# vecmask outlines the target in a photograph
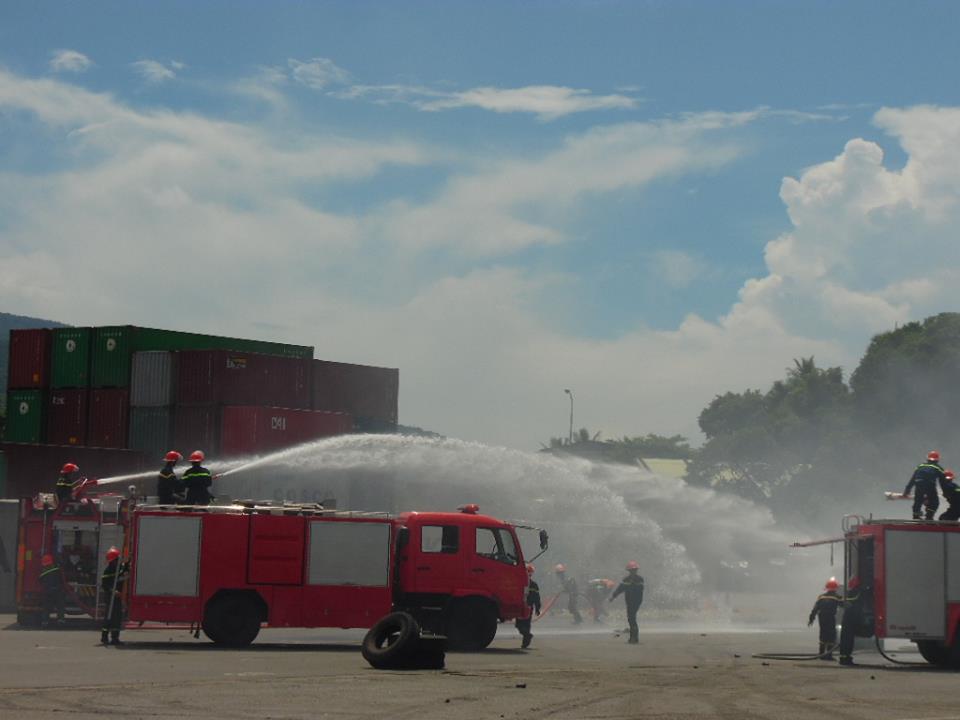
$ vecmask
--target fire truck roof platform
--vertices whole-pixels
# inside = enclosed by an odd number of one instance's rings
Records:
[[[138,509],[143,510],[224,514],[255,514],[316,516],[342,518],[379,518],[388,519],[394,517],[391,513],[376,511],[358,511],[327,509],[317,503],[275,503],[264,501],[239,500],[227,505],[138,504]]]

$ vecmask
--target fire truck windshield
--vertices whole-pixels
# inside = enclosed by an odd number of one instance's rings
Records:
[[[514,540],[511,534],[504,529],[486,528],[476,528],[476,548],[478,555],[501,562],[509,564],[516,564],[519,558]]]

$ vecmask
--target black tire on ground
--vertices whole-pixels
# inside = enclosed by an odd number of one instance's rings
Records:
[[[928,663],[942,667],[960,668],[960,646],[956,643],[951,647],[946,647],[941,641],[929,640],[919,640],[917,644],[919,652]]]
[[[252,643],[259,633],[261,621],[259,609],[251,598],[240,594],[228,594],[209,602],[201,625],[205,634],[215,643],[236,648],[245,647]]]
[[[32,611],[18,611],[17,616],[17,622],[21,627],[32,628],[40,628],[42,620],[42,615],[40,612]]]
[[[361,651],[363,656],[372,667],[379,669],[391,669],[406,667],[418,649],[420,629],[418,623],[410,614],[403,612],[394,612],[380,619],[366,634],[363,640]]]
[[[447,633],[450,649],[471,652],[481,651],[490,644],[494,638],[497,630],[498,618],[490,604],[484,601],[476,599],[460,600],[452,607],[448,618]]]

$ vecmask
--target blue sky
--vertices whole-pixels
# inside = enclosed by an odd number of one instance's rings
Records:
[[[313,342],[321,357],[401,367],[401,421],[480,441],[528,448],[565,429],[563,387],[575,387],[580,424],[609,435],[696,431],[696,415],[715,393],[766,385],[802,353],[851,371],[871,334],[933,312],[956,309],[948,288],[960,263],[956,250],[957,42],[960,6],[950,2],[327,2],[3,3],[0,16],[0,309],[81,324],[125,322]]]

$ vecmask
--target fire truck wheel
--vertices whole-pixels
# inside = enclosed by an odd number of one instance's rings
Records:
[[[208,604],[202,624],[203,631],[213,642],[231,647],[244,647],[253,642],[259,632],[261,620],[259,610],[251,599],[240,594],[227,594],[213,600]]]
[[[379,669],[390,669],[404,667],[412,660],[418,646],[419,636],[419,627],[416,621],[410,614],[402,612],[394,612],[379,620],[366,634],[362,643],[362,655],[372,667]]]
[[[35,628],[40,627],[42,618],[41,612],[18,611],[17,616],[17,622],[21,627]]]
[[[941,641],[925,640],[917,641],[918,649],[921,655],[928,663],[939,666],[946,667],[956,667],[960,666],[960,652],[954,647],[946,647]]]
[[[459,600],[452,608],[448,620],[447,634],[450,648],[456,650],[471,652],[483,650],[493,641],[497,630],[498,620],[496,613],[488,602],[478,599]]]

